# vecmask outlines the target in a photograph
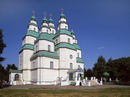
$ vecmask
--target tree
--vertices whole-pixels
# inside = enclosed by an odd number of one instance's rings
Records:
[[[1,57],[1,54],[3,53],[3,49],[7,46],[6,45],[3,41],[3,36],[1,28],[0,30],[0,64],[3,60],[4,61],[5,58]]]
[[[118,74],[117,69],[117,67],[115,65],[113,60],[112,59],[111,57],[109,60],[108,58],[108,62],[106,64],[106,71],[110,74],[110,78],[113,80],[115,80],[116,79]]]
[[[100,56],[97,61],[94,65],[93,72],[94,70],[94,76],[98,78],[99,80],[101,78],[103,73],[105,72],[106,64],[105,58],[102,56]]]
[[[87,69],[86,73],[86,77],[88,77],[89,78],[95,76],[93,74],[93,70],[91,69]]]
[[[2,85],[4,78],[4,72],[5,72],[4,68],[1,63],[3,60],[4,62],[5,57],[4,59],[1,55],[3,52],[3,50],[6,46],[3,41],[3,36],[1,28],[0,30],[0,87],[2,87]]]
[[[0,88],[4,87],[2,85],[4,77],[4,72],[5,72],[4,68],[0,63]]]

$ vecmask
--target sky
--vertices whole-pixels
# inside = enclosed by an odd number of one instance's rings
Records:
[[[64,13],[67,19],[67,23],[69,24],[69,30],[73,29],[79,45],[82,50],[82,57],[85,64],[86,69],[91,68],[93,67],[97,60],[100,55],[104,56],[106,60],[106,61],[110,58],[115,59],[123,57],[129,57],[130,55],[130,0],[0,0],[0,28],[3,29],[3,35],[4,35],[3,39],[7,46],[4,50],[2,56],[6,58],[6,60],[2,63],[6,68],[7,64],[16,64],[17,67],[18,65],[18,54],[22,47],[22,39],[25,34],[26,34],[29,21],[32,15],[32,10],[35,10],[35,16],[37,20],[38,24],[39,28],[40,27],[43,17],[43,12],[46,11],[48,15],[47,16],[48,20],[50,12],[52,14],[52,18],[54,21],[57,30],[57,25],[61,12],[61,8],[65,9],[64,10]]]

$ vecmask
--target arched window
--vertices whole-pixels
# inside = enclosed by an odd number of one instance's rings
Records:
[[[73,55],[70,55],[70,59],[74,58],[73,57]]]
[[[70,38],[68,38],[68,43],[70,43]]]
[[[48,51],[51,51],[51,47],[52,46],[48,45]]]
[[[36,44],[36,51],[38,51],[38,48]]]
[[[34,31],[36,31],[36,28],[34,28]]]
[[[67,26],[65,26],[65,29],[67,29]]]
[[[52,30],[52,33],[54,33],[54,30]]]
[[[56,39],[56,45],[58,43],[58,39]]]
[[[73,65],[74,64],[70,63],[70,69],[73,69]]]
[[[79,53],[77,53],[77,57],[79,58]]]
[[[50,68],[53,69],[54,68],[53,63],[51,60],[50,64]]]

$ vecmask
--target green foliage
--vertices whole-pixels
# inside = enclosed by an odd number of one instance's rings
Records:
[[[94,65],[93,72],[94,70],[94,76],[99,79],[101,78],[103,73],[105,72],[106,64],[105,58],[102,56],[100,56],[97,61]]]
[[[105,60],[106,59],[102,57],[102,56],[100,56],[97,61],[94,65],[93,72],[94,70],[94,76],[95,76],[99,79],[102,77],[104,72],[105,72],[109,73],[109,77],[113,80],[116,80],[117,77],[119,80],[119,81],[123,81],[127,82],[125,81],[130,81],[130,75],[129,77],[130,71],[130,57],[125,58],[121,58],[114,60],[113,61],[111,57],[108,61],[107,63]]]
[[[128,58],[121,58],[114,60],[108,61],[107,66],[109,74],[110,72],[110,77],[113,79],[117,78],[122,81],[130,81],[130,75],[129,77],[130,71],[130,57],[126,57]]]
[[[1,28],[0,31],[0,61],[1,63],[4,59],[5,58],[1,57],[1,55],[3,52],[3,50],[6,46],[3,41],[3,36]]]
[[[87,70],[85,73],[85,77],[88,77],[89,78],[94,76],[93,71],[94,70],[88,69]]]
[[[4,68],[0,63],[0,88],[2,88],[2,84],[4,79],[4,72],[5,72]]]

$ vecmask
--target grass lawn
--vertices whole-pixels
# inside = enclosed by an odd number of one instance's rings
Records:
[[[57,89],[59,90],[56,90],[52,89],[54,90],[48,89],[50,90],[42,89],[23,89],[25,90],[21,89],[22,90],[14,89],[0,89],[0,97],[130,97],[130,88],[110,88],[108,89],[99,89],[95,90],[97,89],[91,90],[61,90]]]

